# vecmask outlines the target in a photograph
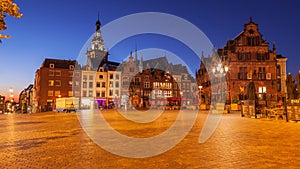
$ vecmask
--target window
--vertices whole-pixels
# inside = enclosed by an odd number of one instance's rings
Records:
[[[164,96],[167,97],[171,97],[172,95],[172,91],[164,91]]]
[[[105,91],[102,91],[101,94],[102,97],[107,97],[105,95]]]
[[[73,85],[73,81],[69,81],[68,85],[71,86]]]
[[[134,72],[134,70],[131,66],[130,68],[130,72]]]
[[[80,95],[80,91],[75,91],[75,97],[79,97]]]
[[[73,77],[74,73],[73,71],[69,71],[68,74],[69,77]]]
[[[96,97],[100,97],[100,92],[96,92]]]
[[[89,78],[89,80],[93,80],[93,75],[90,75]]]
[[[61,76],[61,71],[60,70],[56,70],[55,72],[55,76]]]
[[[61,81],[59,80],[55,80],[55,86],[61,86]]]
[[[105,88],[105,82],[102,82],[102,88]]]
[[[55,96],[59,96],[60,95],[60,91],[55,91]]]
[[[89,82],[89,88],[93,88],[93,82]]]
[[[86,81],[87,79],[87,75],[83,75],[83,80]]]
[[[240,67],[239,69],[238,78],[241,80],[246,80],[247,78],[247,73],[248,73],[247,71],[247,67]]]
[[[49,66],[50,68],[54,68],[54,64],[51,63]]]
[[[113,90],[111,88],[109,91],[109,96],[113,96]]]
[[[260,86],[258,89],[258,99],[261,100],[266,100],[266,93],[267,91],[265,86]]]
[[[73,91],[68,91],[68,96],[71,97],[73,96]]]
[[[150,88],[150,82],[144,82],[144,88]]]
[[[80,72],[75,72],[75,77],[80,77]]]
[[[259,67],[258,74],[258,79],[261,80],[265,80],[266,78],[266,68],[264,67]]]
[[[49,80],[48,82],[48,86],[54,86],[54,80]]]
[[[54,70],[49,70],[49,76],[54,76]]]
[[[87,91],[83,91],[82,96],[82,97],[86,97],[87,95]]]
[[[96,85],[96,87],[100,87],[100,82],[97,82]]]
[[[103,79],[103,75],[99,75],[99,79]]]
[[[115,96],[119,96],[119,90],[115,90]]]
[[[113,87],[113,81],[110,81],[109,83],[109,87]]]
[[[116,74],[116,79],[119,79],[119,74]]]
[[[48,92],[48,96],[53,96],[53,90],[49,90]]]
[[[110,79],[113,79],[113,74],[110,74]]]
[[[172,84],[170,83],[165,83],[165,88],[167,89],[171,89],[172,88]]]
[[[69,69],[71,70],[74,70],[74,65],[69,65]]]
[[[80,85],[79,81],[75,81],[75,86],[79,86]]]
[[[87,88],[87,82],[83,82],[83,88]]]
[[[119,88],[119,82],[115,82],[115,87],[118,88]]]
[[[93,97],[93,91],[89,91],[89,97]]]

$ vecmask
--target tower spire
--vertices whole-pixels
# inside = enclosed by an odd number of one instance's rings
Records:
[[[96,31],[100,30],[101,23],[99,17],[100,19],[100,13],[98,11],[98,19],[96,23]]]

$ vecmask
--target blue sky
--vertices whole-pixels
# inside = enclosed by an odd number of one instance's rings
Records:
[[[300,35],[299,31],[300,27],[299,19],[300,13],[300,3],[296,0],[279,1],[268,0],[260,1],[256,0],[248,1],[243,1],[233,0],[227,1],[175,0],[71,0],[28,0],[24,1],[20,0],[15,0],[24,15],[20,20],[12,17],[7,17],[8,30],[0,33],[6,33],[12,36],[12,39],[4,40],[0,47],[0,94],[6,95],[10,87],[14,87],[14,95],[18,95],[21,90],[25,88],[34,81],[34,74],[45,58],[72,59],[76,59],[82,47],[95,30],[95,23],[97,19],[98,10],[100,13],[100,20],[103,25],[123,16],[140,12],[162,12],[172,14],[187,20],[202,30],[211,41],[213,45],[217,48],[223,47],[228,40],[233,38],[243,30],[243,25],[249,21],[249,17],[253,16],[253,21],[259,24],[259,30],[263,34],[263,38],[271,43],[275,41],[277,48],[277,52],[288,58],[287,71],[295,75],[300,68],[300,58],[298,55],[298,50]],[[142,36],[130,38],[121,43],[109,56],[114,60],[119,61],[128,56],[129,52],[137,46],[138,49],[158,47],[169,51],[186,58],[193,54],[187,47],[174,40],[170,44],[169,40],[162,37],[154,36],[146,38]]]

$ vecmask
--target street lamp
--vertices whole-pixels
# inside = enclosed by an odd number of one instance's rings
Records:
[[[199,106],[201,106],[201,98],[202,100],[201,93],[201,89],[204,87],[200,85],[199,87],[198,85],[199,91]]]
[[[222,102],[223,98],[223,87],[222,83],[223,85],[221,78],[222,80],[223,76],[224,78],[229,69],[229,67],[225,65],[225,66],[221,64],[223,63],[218,63],[215,67],[212,68],[212,71],[214,75],[220,79],[219,83],[220,83],[221,92],[221,96],[219,102]]]

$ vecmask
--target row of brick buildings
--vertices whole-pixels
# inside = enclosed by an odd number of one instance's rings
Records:
[[[45,59],[40,68],[36,71],[34,84],[32,89],[33,93],[32,103],[25,103],[32,106],[33,112],[48,111],[58,109],[58,99],[63,98],[74,98],[74,105],[78,105],[78,108],[83,109],[98,107],[110,107],[115,106],[119,107],[125,105],[137,108],[149,108],[150,106],[170,104],[178,105],[182,104],[187,105],[191,105],[195,103],[195,99],[194,94],[197,88],[194,78],[188,72],[187,68],[180,64],[171,64],[166,57],[161,57],[144,61],[142,57],[139,58],[136,50],[134,59],[131,53],[127,61],[120,63],[109,61],[108,56],[108,52],[104,47],[104,43],[100,29],[101,24],[99,20],[96,23],[96,29],[91,42],[91,46],[86,53],[86,62],[82,66],[74,60]]]
[[[36,72],[34,84],[29,90],[33,92],[23,91],[22,98],[28,99],[26,105],[31,107],[34,112],[53,110],[57,108],[56,101],[59,98],[75,98],[79,108],[83,109],[104,106],[118,106],[126,105],[138,108],[158,107],[165,104],[187,106],[200,104],[199,102],[209,104],[213,101],[219,100],[223,98],[227,103],[238,103],[243,100],[247,99],[247,87],[249,83],[253,83],[255,87],[255,100],[258,100],[259,104],[275,104],[285,96],[286,92],[286,62],[287,58],[277,54],[275,45],[274,43],[271,50],[268,41],[263,39],[261,34],[258,29],[258,24],[254,23],[250,17],[250,21],[244,25],[244,30],[233,39],[228,41],[224,47],[217,50],[213,50],[211,56],[206,57],[202,56],[199,70],[196,73],[196,79],[189,73],[186,66],[179,64],[172,64],[165,56],[147,60],[143,60],[143,57],[138,57],[137,50],[129,55],[129,59],[120,63],[109,61],[108,52],[104,47],[104,43],[100,29],[101,24],[99,20],[96,23],[96,29],[91,42],[91,46],[86,53],[86,62],[82,66],[74,60],[65,60],[51,59],[47,58]],[[219,69],[222,71],[217,75],[215,71]],[[200,101],[199,98],[199,88],[200,90]],[[31,95],[31,99],[26,98]]]

